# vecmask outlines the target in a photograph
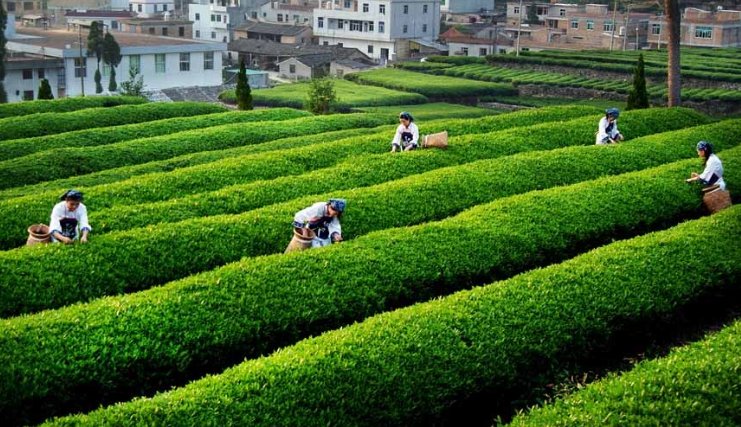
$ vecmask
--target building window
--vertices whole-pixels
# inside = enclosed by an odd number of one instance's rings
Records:
[[[136,33],[137,31],[137,26],[133,25],[130,25],[129,27],[129,31],[132,33]]]
[[[594,30],[594,21],[590,20],[588,20],[587,23],[587,30]]]
[[[337,25],[338,29],[344,29],[344,21],[340,19],[340,20],[337,21]]]
[[[661,33],[661,25],[659,24],[652,24],[651,34],[654,35],[660,35]]]
[[[373,54],[374,50],[374,46],[372,45],[368,45],[367,48],[367,53],[369,54]]]
[[[154,6],[154,12],[157,12],[158,11],[158,7],[156,3]]]
[[[408,7],[408,5],[404,5],[403,8],[403,12],[404,14],[408,14],[409,5]]]
[[[425,33],[427,32],[427,24],[423,24],[422,27],[422,32]]]
[[[190,53],[180,53],[180,71],[190,71]]]
[[[150,27],[148,30],[149,34],[151,35],[155,35],[155,29],[154,27]]]
[[[379,4],[379,14],[384,14],[385,16],[386,10],[386,6],[385,4],[381,4],[380,6]]]
[[[196,30],[196,38],[200,38],[201,36],[200,30]]]
[[[24,69],[23,68],[22,73],[23,80],[32,80],[33,78],[33,69]]]
[[[351,7],[351,1],[349,0],[345,0],[344,4],[344,8],[346,9],[350,9]]]
[[[214,14],[210,15],[211,20],[212,22],[216,22],[216,15],[212,15]]]
[[[368,22],[368,32],[374,32],[375,30],[374,26],[375,26],[374,22],[370,21],[372,22]]]
[[[468,47],[463,47],[462,50],[462,52],[464,56],[468,56],[469,52]]]
[[[130,55],[129,58],[129,70],[135,74],[140,74],[141,72],[141,59],[140,55]]]
[[[223,36],[222,41],[224,42],[222,43],[227,43],[227,36]]]
[[[142,12],[142,5],[140,4],[138,4],[137,7],[138,12]]]
[[[277,14],[277,22],[283,22],[283,14]]]
[[[359,21],[350,21],[350,31],[358,31],[358,32],[362,31],[361,22]]]
[[[565,17],[566,15],[566,9],[560,9],[559,12],[559,16],[561,17]]]
[[[385,22],[383,21],[379,21],[378,30],[379,33],[384,33],[385,31]]]
[[[185,27],[179,27],[178,32],[180,37],[184,37],[185,35]]]
[[[479,56],[483,56],[482,57],[487,55],[487,48],[479,48]]]
[[[342,42],[338,42],[340,43],[337,43],[337,46],[341,48],[345,46],[344,45]]]
[[[548,7],[540,6],[538,6],[536,12],[537,12],[536,14],[541,16],[548,15]]]
[[[364,3],[362,7],[362,9],[364,13],[368,13],[369,11],[369,4],[365,3]]]
[[[87,58],[75,58],[74,61],[75,73],[75,77],[78,78],[82,77],[87,75],[86,66]]]
[[[214,52],[204,52],[204,70],[213,70],[214,68]]]
[[[155,72],[158,73],[165,73],[166,71],[166,55],[164,54],[155,54]]]
[[[217,22],[221,22],[222,20],[221,18],[223,17],[220,15],[216,15],[216,20]]]
[[[23,100],[27,101],[31,101],[34,100],[34,91],[32,90],[28,91],[24,91]]]
[[[160,30],[162,30],[162,36],[168,36],[168,28],[166,27],[164,27]]]
[[[408,31],[408,25],[404,24],[406,25],[403,25],[403,32],[405,35]]]
[[[195,20],[198,21],[200,20],[200,13],[195,13]]]
[[[323,44],[324,46],[328,46],[329,45],[328,41],[324,41]]]
[[[574,29],[579,29],[579,21],[575,19],[571,21],[571,28]]]
[[[163,6],[163,12],[167,12],[168,10],[168,6],[169,5],[165,4]]]
[[[41,79],[45,78],[45,69],[41,68],[42,69],[37,69],[37,74],[39,79]]]
[[[7,12],[14,12],[16,11],[16,7],[15,3],[11,2],[7,2],[9,3],[6,3],[7,7]]]
[[[513,12],[515,15],[519,15],[520,14],[520,10],[519,6],[515,6],[513,9]]]
[[[216,32],[211,32],[211,37],[212,39],[216,39]]]
[[[604,22],[603,31],[608,32],[612,32],[614,29],[614,25],[613,21],[606,21]]]
[[[24,10],[26,11],[33,10],[33,2],[24,2]],[[32,100],[33,98],[33,94],[31,98]]]
[[[289,73],[291,74],[295,74],[296,72],[296,68],[295,64],[290,64],[289,67]]]
[[[695,38],[708,39],[712,39],[712,27],[704,26],[697,26],[695,32]]]
[[[324,28],[324,19],[323,17],[319,17],[318,20],[318,28]]]
[[[423,14],[424,14],[428,13],[428,5],[424,4],[426,5],[423,5]]]
[[[133,4],[129,4],[129,11],[133,12]]]
[[[257,12],[252,12],[252,17],[253,19],[257,19],[258,17]]]

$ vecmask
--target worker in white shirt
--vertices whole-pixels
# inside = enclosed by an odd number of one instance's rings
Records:
[[[89,234],[91,228],[88,222],[87,208],[82,204],[83,196],[81,192],[74,190],[69,190],[60,197],[60,202],[55,205],[51,213],[50,226],[50,231],[52,242],[61,242],[67,244],[71,244],[78,239],[82,243],[87,243]]]
[[[615,108],[606,109],[606,115],[600,120],[599,127],[597,134],[596,143],[598,145],[603,145],[620,142],[623,138],[617,128],[617,120],[620,114],[619,110]]]
[[[318,202],[309,207],[298,212],[294,217],[293,226],[297,228],[307,228],[315,233],[316,237],[312,241],[312,248],[325,246],[342,241],[341,226],[339,221],[346,206],[346,201],[343,199],[329,199],[329,202]]]
[[[418,148],[419,138],[419,131],[417,125],[413,122],[414,120],[411,114],[407,112],[402,112],[399,116],[400,125],[397,128],[396,133],[392,142],[392,148],[391,152],[395,152],[399,149],[406,151],[410,151]]]
[[[710,186],[718,184],[720,191],[725,191],[726,185],[723,176],[723,167],[721,161],[713,152],[713,147],[711,143],[704,141],[700,141],[697,145],[697,155],[703,159],[705,168],[701,175],[694,172],[691,173],[691,178],[684,181],[689,182],[699,181],[706,186]]]

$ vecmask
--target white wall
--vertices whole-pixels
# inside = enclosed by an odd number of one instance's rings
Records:
[[[461,43],[449,42],[449,52],[450,56],[460,56],[481,57],[498,52],[490,45]],[[468,48],[468,55],[460,53],[464,48]],[[481,54],[481,49],[485,49],[486,53]]]
[[[165,6],[167,11],[175,11],[175,5],[174,0],[130,0],[130,10],[137,13],[137,17],[146,18],[165,12]],[[139,7],[141,4],[141,11],[139,11]]]
[[[228,15],[225,8],[221,8],[210,5],[203,5],[189,4],[189,20],[194,22],[193,27],[193,39],[204,40],[219,42],[223,42],[226,36],[228,40],[229,34],[227,28]],[[215,22],[211,21],[211,15],[217,14],[221,16],[221,22]],[[196,21],[196,14],[200,16]]]
[[[325,43],[330,46],[342,43],[342,47],[349,48],[355,48],[369,57],[375,59],[381,59],[381,49],[384,48],[388,49],[389,53],[388,59],[393,60],[395,56],[395,43],[392,41],[386,41],[364,40],[324,37],[319,37],[319,44],[324,46]],[[368,45],[373,45],[373,53],[368,53]]]
[[[450,13],[476,13],[483,9],[491,11],[495,8],[495,0],[447,0],[444,10]]]
[[[41,79],[38,78],[38,68],[33,70],[33,78],[28,80],[24,80],[22,70],[6,70],[6,76],[4,82],[8,102],[16,102],[24,100],[24,91],[33,91],[35,100],[38,96],[38,91]],[[44,68],[45,78],[49,81],[54,97],[58,99],[58,78],[59,68]]]

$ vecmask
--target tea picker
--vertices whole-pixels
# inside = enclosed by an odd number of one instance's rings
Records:
[[[706,187],[703,190],[703,202],[707,211],[712,214],[732,205],[730,194],[726,190],[726,185],[723,176],[724,171],[721,160],[714,154],[712,144],[705,141],[700,141],[697,145],[697,152],[699,157],[703,159],[705,168],[701,175],[693,171],[690,178],[685,180],[685,182],[699,182]]]
[[[60,202],[55,205],[52,211],[49,228],[52,242],[61,242],[67,244],[71,244],[79,238],[80,243],[86,243],[91,229],[89,224],[86,206],[82,204],[83,196],[81,192],[74,190],[69,190],[60,197]]]
[[[414,122],[414,117],[407,111],[400,113],[399,118],[400,124],[397,128],[396,133],[392,142],[392,147],[391,152],[396,152],[397,150],[406,151],[411,151],[419,148],[419,130],[417,126]],[[439,148],[443,149],[447,148],[448,133],[445,131],[437,134],[427,135],[422,138],[422,148]]]
[[[342,241],[340,219],[346,207],[346,201],[343,199],[329,199],[329,201],[316,203],[311,206],[296,213],[292,224],[294,228],[294,236],[285,252],[287,253],[292,251],[325,246]]]
[[[615,143],[622,141],[623,137],[618,130],[617,125],[617,120],[620,114],[619,110],[615,108],[606,109],[606,115],[600,120],[596,140],[596,145],[603,145]]]

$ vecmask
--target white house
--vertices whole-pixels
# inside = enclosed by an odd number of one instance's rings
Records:
[[[378,60],[407,58],[410,53],[410,42],[417,40],[432,42],[438,38],[440,23],[440,0],[335,0],[329,0],[320,2],[320,7],[314,10],[314,34],[319,40],[319,44],[356,48],[370,57]]]
[[[84,28],[89,28],[92,22],[96,21],[103,24],[106,29],[115,30],[119,30],[119,20],[128,19],[133,18],[133,13],[129,11],[114,11],[92,10],[69,10],[64,13],[68,28],[76,29],[78,25]]]
[[[274,0],[266,3],[261,7],[259,11],[251,11],[251,17],[252,19],[270,22],[301,24],[310,24],[313,20],[313,10],[319,6],[318,0]]]
[[[158,16],[166,12],[171,12],[175,10],[175,4],[174,0],[130,0],[129,5],[129,10],[136,13],[139,18],[149,18]]]
[[[37,99],[41,79],[46,78],[49,82],[54,98],[65,95],[64,82],[59,79],[60,74],[64,78],[63,60],[30,55],[9,52],[5,59],[6,75],[3,81],[7,95],[8,102]]]
[[[199,0],[199,3],[192,3],[188,5],[189,16],[189,20],[193,22],[193,38],[199,40],[205,40],[223,42],[233,41],[234,36],[233,31],[234,27],[245,22],[245,13],[242,9],[238,0]]]
[[[226,49],[226,43],[203,42],[187,39],[163,37],[118,32],[114,34],[120,46],[123,59],[116,71],[118,84],[128,79],[130,68],[143,77],[147,90],[157,90],[187,86],[214,86],[222,84],[222,56]],[[85,57],[85,48],[86,38],[82,37],[83,45],[80,46],[77,32],[58,30],[26,29],[17,29],[15,38],[9,39],[6,47],[9,51],[20,52],[63,60],[63,80],[67,96],[75,96],[84,93],[93,93],[95,85],[93,79],[96,67],[96,59]],[[103,87],[107,86],[109,69],[101,64],[101,71],[103,75]]]
[[[441,9],[443,13],[458,14],[463,14],[476,13],[482,10],[492,11],[495,10],[495,0],[446,0],[445,4],[441,4]]]

